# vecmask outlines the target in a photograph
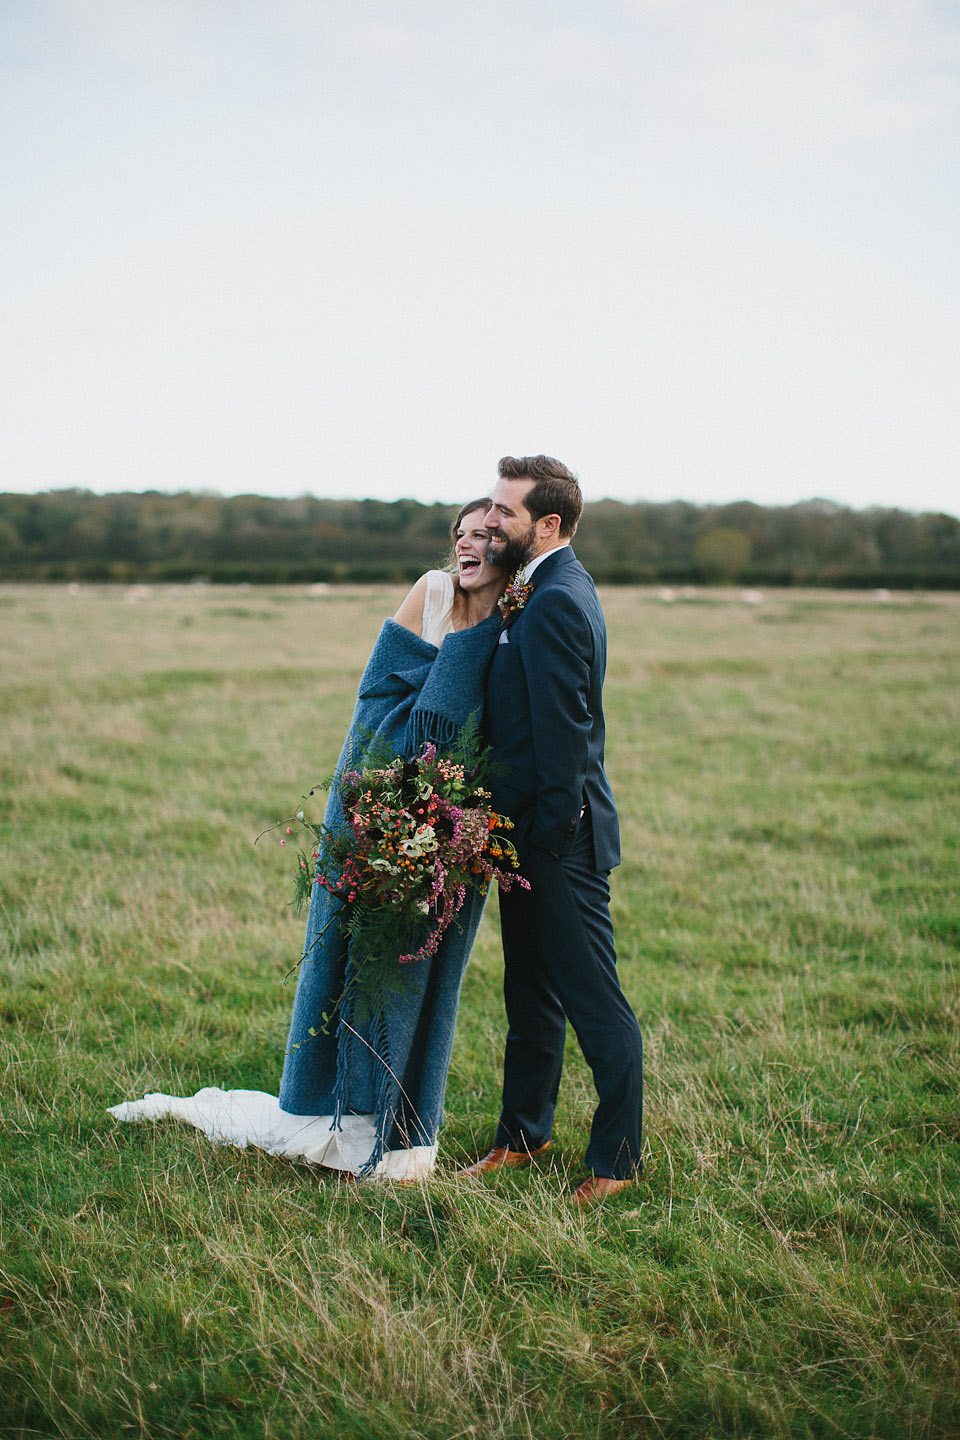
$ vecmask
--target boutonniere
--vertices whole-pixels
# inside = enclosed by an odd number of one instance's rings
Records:
[[[521,578],[521,572],[517,571],[498,602],[498,606],[504,619],[505,623],[509,623],[516,614],[524,608],[534,588],[532,582],[524,582]]]

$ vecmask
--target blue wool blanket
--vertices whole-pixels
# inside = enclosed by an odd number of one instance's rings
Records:
[[[362,1171],[372,1172],[385,1151],[434,1144],[441,1120],[462,978],[483,909],[483,897],[473,888],[434,956],[402,967],[403,990],[357,1023],[349,989],[352,961],[350,946],[334,917],[341,907],[323,887],[314,884],[279,1099],[281,1110],[297,1115],[332,1115],[335,1126],[345,1113],[376,1114],[376,1144]],[[347,825],[338,793],[343,769],[361,769],[372,747],[379,763],[385,755],[411,757],[430,741],[442,749],[453,744],[471,716],[480,714],[485,673],[503,622],[497,614],[478,626],[446,636],[439,650],[392,620],[385,621],[362,678],[353,719],[339,759],[324,821],[332,831]],[[346,995],[326,1033],[322,1018]]]

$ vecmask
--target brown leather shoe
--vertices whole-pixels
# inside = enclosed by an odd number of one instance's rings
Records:
[[[521,1168],[529,1165],[534,1157],[542,1154],[550,1148],[551,1141],[547,1141],[545,1144],[531,1151],[514,1151],[504,1147],[494,1147],[483,1157],[471,1165],[460,1170],[461,1175],[476,1175],[498,1170],[502,1168]]]
[[[610,1197],[620,1193],[635,1182],[635,1177],[620,1179],[597,1175],[592,1175],[577,1188],[570,1197],[572,1202],[582,1209],[601,1202]]]

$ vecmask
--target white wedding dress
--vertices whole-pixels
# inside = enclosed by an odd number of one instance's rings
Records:
[[[109,1108],[108,1113],[123,1122],[174,1119],[184,1121],[207,1135],[210,1140],[243,1148],[254,1147],[279,1156],[332,1169],[357,1173],[371,1152],[375,1142],[375,1117],[371,1115],[343,1115],[339,1129],[333,1129],[332,1116],[295,1116],[281,1110],[276,1096],[252,1090],[226,1090],[208,1086],[189,1098],[150,1092],[140,1100],[122,1103]],[[388,1179],[414,1179],[431,1172],[436,1162],[437,1144],[386,1152],[375,1169],[375,1177]]]
[[[149,1121],[171,1118],[191,1124],[214,1141],[243,1148],[256,1147],[274,1155],[332,1169],[357,1173],[373,1149],[376,1137],[376,1115],[342,1115],[339,1128],[334,1128],[333,1116],[296,1116],[280,1110],[277,1097],[264,1092],[206,1087],[189,1098],[150,1092],[141,1099],[109,1107],[108,1113],[122,1122]],[[421,638],[438,647],[452,629],[453,577],[445,571],[428,571]],[[385,1152],[373,1173],[376,1178],[403,1180],[420,1178],[434,1169],[438,1148],[435,1144]]]

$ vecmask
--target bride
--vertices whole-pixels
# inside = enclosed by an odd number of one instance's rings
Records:
[[[279,1095],[209,1087],[188,1098],[156,1094],[112,1107],[108,1113],[123,1121],[178,1117],[217,1141],[264,1150],[341,1171],[393,1179],[413,1179],[434,1168],[461,983],[483,906],[483,897],[472,889],[434,956],[403,967],[404,992],[361,1023],[342,1002],[335,1023],[324,1029],[322,1017],[335,1007],[351,974],[350,947],[332,916],[333,898],[322,886],[314,884]],[[482,706],[483,678],[502,623],[496,607],[508,577],[484,558],[488,535],[482,522],[491,502],[485,497],[462,506],[451,529],[453,548],[448,569],[429,571],[414,585],[393,618],[385,621],[361,680],[354,717],[337,766],[324,821],[331,829],[343,822],[337,783],[344,767],[362,768],[364,752],[375,744],[377,754],[414,755],[428,742],[447,747]]]

